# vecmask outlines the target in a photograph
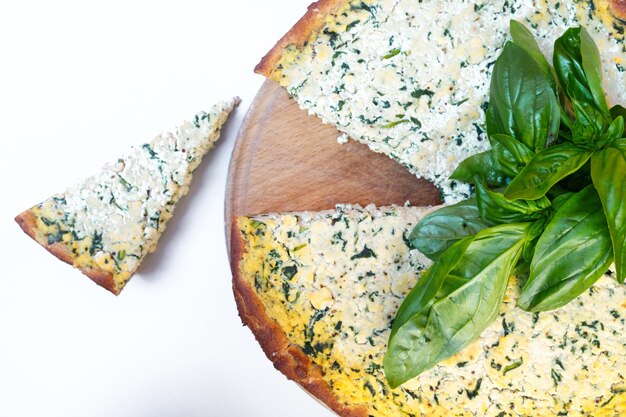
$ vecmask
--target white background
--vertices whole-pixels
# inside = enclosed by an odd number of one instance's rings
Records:
[[[205,416],[250,417],[329,416],[333,415],[272,367],[249,330],[241,325],[234,302],[224,235],[223,206],[228,164],[238,128],[263,78],[253,73],[255,64],[304,12],[310,0],[218,1],[36,1],[3,1],[0,5],[0,172],[2,184],[0,220],[0,416],[127,417]],[[220,142],[196,172],[190,194],[183,199],[160,242],[158,251],[150,256],[120,296],[116,298],[67,265],[55,259],[20,231],[12,219],[16,214],[75,183],[134,144],[147,141],[217,101],[239,95],[244,101],[229,123]]]

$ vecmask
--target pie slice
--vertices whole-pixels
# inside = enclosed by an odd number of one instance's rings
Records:
[[[514,307],[520,284],[513,278],[498,318],[478,339],[456,355],[396,389],[390,389],[385,380],[382,364],[392,321],[401,302],[429,263],[418,251],[408,248],[406,237],[415,223],[430,210],[424,208],[339,206],[333,211],[274,214],[237,218],[232,231],[232,261],[234,291],[241,318],[251,329],[268,357],[280,371],[303,387],[341,416],[360,417],[436,417],[575,416],[616,417],[626,415],[626,337],[624,330],[626,315],[626,288],[607,275],[581,297],[557,311],[538,314],[526,313]]]
[[[99,285],[117,295],[135,272],[146,255],[155,250],[159,238],[180,198],[188,192],[193,170],[198,166],[204,156],[220,136],[220,132],[230,113],[239,104],[239,98],[215,105],[208,113],[202,112],[178,127],[174,133],[163,133],[150,142],[134,147],[126,154],[117,160],[104,166],[99,172],[60,194],[54,196],[18,215],[16,220],[24,232],[57,257],[79,269]]]
[[[276,45],[256,67],[256,71],[277,82],[287,90],[302,107],[351,137],[396,160],[416,175],[427,179],[439,187],[445,202],[452,202],[468,197],[469,187],[447,179],[460,161],[489,147],[485,131],[485,117],[492,67],[509,35],[509,22],[512,17],[525,23],[537,38],[541,48],[551,55],[553,42],[570,26],[585,26],[597,43],[602,55],[605,85],[610,103],[623,103],[626,99],[626,53],[623,46],[626,3],[622,0],[573,1],[547,0],[536,1],[518,0],[475,1],[457,0],[321,0],[310,6],[308,12]]]

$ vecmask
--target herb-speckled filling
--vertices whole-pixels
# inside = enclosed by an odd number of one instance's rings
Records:
[[[553,41],[569,26],[584,25],[597,43],[602,55],[605,84],[610,104],[626,102],[624,23],[612,17],[607,1],[485,0],[398,0],[362,1],[354,0],[326,18],[324,27],[299,49],[294,45],[287,47],[270,75],[291,93],[301,106],[350,136],[367,144],[375,151],[383,152],[417,175],[431,181],[441,189],[444,200],[449,203],[468,197],[470,190],[467,185],[447,180],[452,171],[466,157],[488,149],[489,145],[485,132],[485,117],[492,66],[509,36],[509,22],[512,17],[526,24],[537,38],[541,49],[551,58]]]
[[[370,416],[486,416],[493,417],[516,416],[620,416],[626,414],[626,370],[624,363],[626,340],[623,331],[626,314],[626,287],[618,285],[612,277],[603,277],[595,287],[568,305],[554,312],[535,314],[526,313],[514,307],[519,289],[518,280],[512,280],[498,319],[473,343],[456,355],[395,390],[390,389],[385,381],[382,364],[392,320],[401,302],[429,261],[408,246],[405,237],[426,211],[416,208],[375,209],[344,206],[332,212],[258,216],[254,218],[240,218],[238,224],[246,245],[241,265],[243,276],[256,291],[269,317],[280,325],[291,343],[298,346],[324,370],[324,378],[340,401],[349,404],[367,404]]]

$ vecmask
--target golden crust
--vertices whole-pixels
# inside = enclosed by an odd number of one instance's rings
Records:
[[[266,355],[273,363],[275,368],[309,392],[338,414],[345,417],[368,417],[367,408],[363,406],[350,407],[339,402],[328,384],[323,378],[323,369],[316,364],[298,347],[290,344],[286,334],[267,314],[262,303],[257,296],[255,291],[245,280],[241,273],[240,263],[243,257],[245,249],[245,244],[238,227],[237,219],[233,219],[231,231],[231,268],[233,275],[233,290],[240,317],[244,325],[250,328]]]
[[[312,34],[320,30],[324,23],[327,16],[331,14],[347,2],[344,0],[319,0],[309,6],[307,11],[302,17],[276,44],[262,59],[255,68],[255,73],[261,74],[271,79],[271,74],[277,63],[280,59],[285,48],[289,45],[296,45],[300,48],[310,38]]]
[[[612,14],[618,19],[622,20],[626,20],[626,0],[610,0],[609,2]]]
[[[42,233],[38,233],[37,218],[30,208],[14,218],[15,220],[26,234],[59,259],[77,268],[97,284],[114,294],[119,295],[121,289],[116,287],[113,276],[110,272],[88,266],[75,263],[75,256],[67,246],[61,243],[48,244]]]

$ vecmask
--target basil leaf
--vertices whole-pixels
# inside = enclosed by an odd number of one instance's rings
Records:
[[[463,161],[462,161],[452,174],[451,173],[450,179],[470,183],[472,182],[475,175],[484,175],[489,184],[495,186],[500,186],[505,184],[506,180],[506,176],[498,164],[494,159],[491,151],[487,151],[470,156]]]
[[[509,199],[525,199],[532,200],[540,198],[545,195],[550,188],[565,177],[575,172],[587,162],[591,156],[592,152],[577,146],[566,141],[565,143],[547,148],[536,154],[518,176],[513,179],[504,192],[504,196]]]
[[[593,186],[589,186],[567,201],[555,215],[538,241],[531,267],[530,276],[519,297],[517,305],[524,310],[532,312],[553,310],[567,304],[589,288],[602,276],[613,261],[613,255],[608,227],[600,199]]]
[[[457,241],[465,237],[472,236],[481,230],[493,225],[481,218],[475,199],[468,199],[454,205],[441,208],[436,211],[425,216],[414,228],[408,238],[412,247],[418,250],[430,259],[436,261],[442,253]]]
[[[572,103],[576,117],[572,125],[572,143],[583,145],[594,145],[597,140],[605,129],[605,118],[595,106],[587,102],[575,99],[572,99]]]
[[[623,283],[626,278],[626,194],[626,151],[609,147],[593,155],[591,167],[593,183],[601,199],[607,221],[615,257],[616,273],[618,282]]]
[[[613,120],[606,133],[606,138],[602,145],[606,145],[607,143],[611,143],[615,142],[620,139],[621,139],[624,133],[624,125],[625,125],[623,116],[619,116]]]
[[[528,237],[524,245],[523,249],[522,256],[525,261],[530,263],[532,260],[538,240],[543,233],[545,228],[549,221],[549,217],[542,217],[533,223],[533,224],[529,232]]]
[[[537,62],[525,49],[509,41],[504,48],[494,67],[491,82],[487,126],[489,136],[500,133],[508,135],[523,143],[532,151],[536,152],[544,148],[558,136],[560,121],[560,107],[555,93],[541,66]]]
[[[626,119],[626,108],[620,105],[614,105],[610,110],[610,114],[612,119],[617,119],[620,115],[625,121]],[[624,132],[623,132],[621,137],[623,137],[626,135],[626,131]]]
[[[522,222],[537,219],[545,209],[549,208],[551,204],[549,200],[545,197],[540,198],[535,201],[519,200],[508,200],[503,194],[490,190],[484,181],[479,180],[475,182],[478,209],[482,218],[486,221],[496,224]]]
[[[598,48],[589,34],[584,28],[580,28],[579,32],[582,61],[582,66],[588,82],[589,89],[597,106],[604,115],[608,115],[609,111],[606,100],[605,92],[602,85],[602,67],[600,55]]]
[[[581,48],[580,28],[570,28],[559,38],[555,42],[553,56],[553,65],[562,88],[566,94],[571,99],[575,98],[587,102],[593,102],[593,96],[588,87],[588,82],[583,68]]]
[[[626,152],[626,139],[623,138],[623,139],[618,140],[611,144],[611,147],[613,147],[622,151],[622,152]]]
[[[511,177],[515,177],[533,157],[534,153],[523,144],[510,136],[503,134],[495,134],[490,137],[490,139],[492,146],[492,151],[503,172]]]
[[[452,356],[476,338],[497,317],[511,273],[520,256],[530,225],[530,223],[497,226],[478,233],[468,247],[460,261],[451,271],[446,278],[430,309],[414,315],[398,328],[394,336],[390,338],[388,349],[383,362],[385,374],[390,386],[394,388],[425,371],[441,361]]]
[[[561,194],[552,200],[552,209],[556,212],[558,212],[562,206],[566,203],[573,197],[577,194],[576,193],[568,192]]]
[[[474,235],[460,240],[449,247],[433,265],[423,273],[416,285],[407,296],[401,305],[396,315],[391,331],[390,339],[397,332],[398,328],[409,320],[413,315],[421,313],[432,305],[432,301],[435,297],[441,288],[445,279],[453,268],[457,266],[471,243],[474,239]]]
[[[556,92],[557,88],[555,80],[550,66],[547,60],[539,48],[537,43],[529,29],[521,23],[515,20],[510,20],[510,32],[514,43],[524,49],[535,61],[539,66],[552,89]]]

